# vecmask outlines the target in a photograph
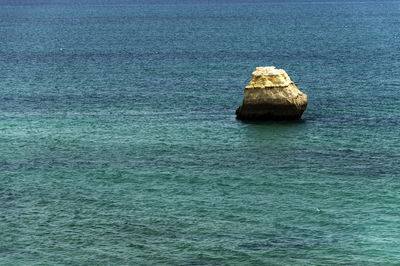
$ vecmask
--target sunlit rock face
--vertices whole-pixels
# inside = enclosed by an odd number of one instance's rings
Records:
[[[236,111],[237,118],[244,120],[291,120],[300,119],[307,106],[307,95],[302,93],[296,86],[284,70],[272,67],[257,67],[255,71],[252,74],[252,79],[246,88],[243,103]]]

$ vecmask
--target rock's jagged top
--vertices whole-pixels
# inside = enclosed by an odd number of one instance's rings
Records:
[[[256,88],[277,87],[283,87],[287,86],[292,83],[291,79],[283,69],[277,69],[273,66],[269,66],[267,67],[257,67],[255,71],[252,74],[252,78],[250,82],[247,86],[246,88]]]

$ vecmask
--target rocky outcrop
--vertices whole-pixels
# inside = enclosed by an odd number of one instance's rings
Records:
[[[289,120],[300,119],[307,106],[307,95],[302,93],[296,86],[284,70],[272,67],[257,67],[255,71],[252,74],[252,79],[245,89],[245,93],[243,103],[236,111],[237,118],[244,120]]]

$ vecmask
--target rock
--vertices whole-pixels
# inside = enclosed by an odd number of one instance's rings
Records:
[[[245,89],[245,93],[243,103],[236,111],[237,118],[243,120],[289,120],[300,119],[307,106],[307,95],[301,92],[283,69],[277,69],[272,66],[268,67],[257,67],[255,71],[252,74],[252,79]]]

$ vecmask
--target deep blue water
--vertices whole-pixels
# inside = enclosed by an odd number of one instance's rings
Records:
[[[341,264],[388,264],[400,261],[400,96],[400,2],[366,1],[219,1],[65,1],[0,1],[0,264],[13,265],[52,264],[96,265],[107,264]],[[255,67],[270,65],[285,69],[301,91],[308,95],[309,104],[301,122],[243,123],[235,119],[235,110],[241,103],[246,86]]]

